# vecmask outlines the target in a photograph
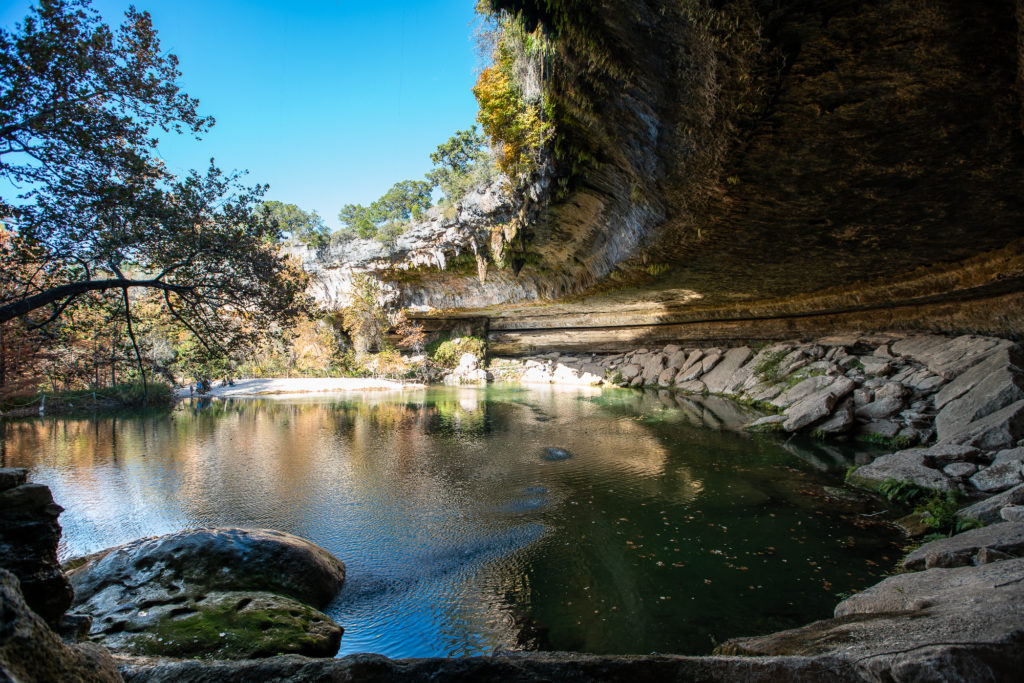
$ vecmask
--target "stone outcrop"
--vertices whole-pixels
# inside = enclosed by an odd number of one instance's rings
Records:
[[[1024,556],[1024,524],[1006,522],[967,531],[948,538],[940,539],[924,544],[907,555],[901,565],[906,569],[911,570],[930,569],[936,567],[954,567],[985,564],[991,561],[993,557],[1000,559]]]
[[[57,561],[57,552],[61,531],[57,518],[63,509],[55,504],[47,486],[26,482],[27,470],[19,468],[0,468],[0,566],[17,576],[26,601],[32,609],[52,626],[57,626],[72,601],[72,590]]]
[[[327,616],[312,607],[323,607],[341,590],[345,575],[344,565],[321,547],[289,534],[270,530],[203,529],[138,540],[88,557],[71,571],[76,609],[94,617],[90,637],[113,649],[140,654],[160,654],[174,656],[213,655],[229,658],[264,656],[285,652],[331,657],[337,650],[343,630]]]
[[[109,683],[120,682],[122,678],[110,653],[101,646],[91,643],[66,644],[24,600],[17,577],[9,571],[0,568],[0,679],[5,681],[28,682]]]
[[[1024,613],[1019,609],[1024,599],[1024,559],[1015,558],[974,567],[939,568],[893,576],[838,604],[833,619],[816,622],[804,627],[759,637],[732,639],[718,648],[717,652],[763,656],[782,655],[811,657],[827,653],[839,653],[854,664],[859,676],[868,681],[953,680],[1015,680],[1024,663]]]

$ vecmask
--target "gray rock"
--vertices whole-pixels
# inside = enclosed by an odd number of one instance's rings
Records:
[[[782,427],[789,432],[795,432],[829,415],[838,398],[826,390],[800,400],[788,407],[786,411],[787,418]]]
[[[890,359],[894,357],[889,344],[883,344],[878,346],[872,354],[876,357]]]
[[[853,397],[855,408],[871,403],[874,399],[874,392],[872,388],[857,388],[853,393]]]
[[[658,385],[664,387],[670,386],[672,384],[676,374],[677,374],[675,368],[667,367],[658,375],[657,380]]]
[[[643,369],[641,366],[634,364],[629,364],[622,367],[619,371],[624,380],[631,380],[640,375]]]
[[[944,492],[958,489],[956,482],[940,470],[930,467],[926,463],[926,455],[924,449],[910,449],[879,457],[869,464],[858,468],[849,475],[848,480],[853,485],[876,488],[889,479],[900,481],[910,481],[921,487]]]
[[[1024,398],[1024,373],[1015,366],[1008,364],[1008,351],[1003,349],[967,371],[948,385],[935,396],[935,403],[939,411],[934,422],[940,440],[947,440],[966,429],[972,423]],[[960,392],[965,386],[970,389]]]
[[[840,404],[835,410],[831,417],[814,426],[815,431],[827,434],[836,434],[848,431],[854,425],[854,409],[852,399],[848,399]]]
[[[941,468],[956,462],[990,462],[989,458],[984,457],[979,449],[971,446],[954,444],[936,444],[924,450],[926,461],[930,467]]]
[[[1021,483],[1021,463],[1017,461],[1002,461],[991,465],[982,469],[972,476],[969,481],[977,490],[988,493],[996,493],[1013,487]]]
[[[699,362],[695,362],[680,370],[675,377],[674,382],[677,386],[698,379],[703,373],[703,365]]]
[[[958,511],[955,515],[961,519],[976,519],[988,525],[1001,519],[1000,511],[1004,507],[1024,504],[1024,483],[1013,488],[975,503]]]
[[[982,548],[999,551],[1018,557],[1024,554],[1024,523],[1002,523],[963,532],[949,538],[944,538],[926,543],[913,551],[903,560],[902,565],[905,569],[914,571],[936,567],[957,567],[976,564],[975,557]]]
[[[1024,435],[1024,400],[1020,400],[996,412],[986,416],[967,425],[958,433],[953,435],[939,436],[939,440],[954,443],[973,445],[983,450],[995,450],[1014,446]]]
[[[911,395],[912,391],[899,382],[889,381],[875,391],[875,399],[887,398],[904,399]]]
[[[709,372],[719,363],[722,358],[722,354],[717,351],[713,352],[710,352],[702,358],[701,362],[702,374],[705,374]]]
[[[1020,368],[1022,361],[1020,350],[1017,346],[1005,346],[999,348],[987,355],[978,363],[964,372],[946,385],[937,393],[934,400],[936,408],[940,409],[946,406],[950,402],[963,396],[994,375],[1001,375],[1014,368]],[[1007,376],[1006,381],[1014,382],[1015,378]]]
[[[707,393],[707,387],[701,380],[690,380],[676,385],[676,388],[683,392],[699,394]]]
[[[858,418],[870,420],[883,420],[892,416],[898,413],[902,410],[904,405],[902,399],[891,397],[877,398],[872,402],[855,409],[855,413]]]
[[[758,419],[746,425],[746,428],[755,431],[763,431],[770,430],[781,425],[787,419],[785,415],[769,415]]]
[[[653,354],[649,361],[644,364],[643,373],[644,384],[656,384],[659,376],[665,368],[665,364],[668,359],[662,354]]]
[[[858,359],[863,367],[863,372],[869,376],[887,376],[892,374],[894,370],[892,365],[887,359],[870,356],[860,356]]]
[[[688,357],[685,352],[676,347],[676,350],[670,353],[667,346],[664,352],[668,357],[666,367],[671,368],[676,371],[680,370],[686,363]]]
[[[935,335],[922,335],[898,341],[892,345],[893,353],[910,357],[929,368],[932,372],[948,380],[953,379],[1000,348],[1010,346],[1011,342],[999,339],[969,335],[953,338]]]
[[[770,402],[778,408],[786,408],[794,403],[819,392],[825,389],[833,382],[833,378],[822,375],[807,378],[801,381],[781,394]]]
[[[1004,520],[1010,522],[1024,522],[1024,505],[1010,505],[1000,509],[1000,517]]]
[[[30,683],[39,682],[115,683],[123,680],[110,653],[94,643],[66,644],[26,603],[21,592],[18,579],[10,572],[0,569],[0,680]]]
[[[856,663],[858,674],[866,681],[1015,681],[1024,663],[1024,612],[1018,608],[1024,598],[1024,560],[1014,559],[982,566],[932,570],[893,576],[838,604],[834,618],[766,636],[730,640],[715,651],[763,656],[782,654],[808,656],[839,652]]]
[[[663,354],[670,357],[674,354],[681,351],[681,347],[676,344],[667,344],[662,350]]]
[[[865,423],[859,426],[857,430],[858,435],[870,437],[874,436],[888,439],[892,439],[898,436],[902,428],[900,424],[892,421],[882,420]]]
[[[181,590],[182,583],[189,583],[196,591],[229,590],[253,590],[281,594],[318,607],[326,605],[341,590],[345,577],[345,565],[324,549],[299,537],[279,531],[260,529],[208,528],[137,540],[122,546],[90,556],[90,560],[70,572],[76,605],[83,605],[110,588],[120,586],[130,593],[128,586],[145,587],[148,593],[172,595]]]
[[[701,378],[708,388],[709,393],[732,393],[736,384],[740,383],[746,376],[741,373],[741,369],[753,355],[752,351],[747,347],[739,347],[728,350],[717,365],[709,372]]]
[[[942,468],[943,473],[951,477],[962,479],[970,477],[978,471],[978,465],[968,462],[954,462]]]

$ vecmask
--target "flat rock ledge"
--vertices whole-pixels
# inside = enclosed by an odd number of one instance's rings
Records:
[[[285,653],[331,656],[337,652],[343,629],[317,609],[326,605],[342,589],[346,567],[329,552],[310,542],[287,533],[260,529],[213,528],[188,531],[140,540],[72,562],[69,573],[75,592],[75,610],[93,617],[90,638],[116,652],[182,657],[249,658]]]

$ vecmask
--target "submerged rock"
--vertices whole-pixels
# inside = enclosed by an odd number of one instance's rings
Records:
[[[319,546],[287,533],[267,530],[201,529],[139,540],[92,556],[71,571],[77,609],[93,617],[91,637],[113,648],[137,653],[182,656],[207,653],[212,646],[223,657],[241,657],[292,652],[328,657],[336,652],[342,630],[326,616],[312,608],[327,604],[342,587],[345,576],[345,565]]]
[[[549,461],[556,461],[565,460],[571,458],[572,454],[565,449],[554,447],[547,447],[544,452],[543,459]]]

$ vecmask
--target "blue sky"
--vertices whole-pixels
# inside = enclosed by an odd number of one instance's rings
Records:
[[[163,49],[178,55],[184,90],[200,100],[201,112],[215,116],[217,123],[201,142],[169,135],[162,137],[161,154],[175,172],[205,168],[211,155],[223,169],[249,169],[248,183],[270,183],[267,197],[318,211],[333,229],[338,227],[337,212],[345,203],[369,203],[399,180],[420,178],[431,167],[428,154],[457,130],[473,125],[477,106],[471,91],[479,64],[473,33],[473,0],[394,0],[390,2],[246,0],[135,0],[134,5],[151,13]],[[6,0],[0,3],[0,23],[9,28],[24,17],[31,3]],[[130,1],[92,0],[109,25],[119,24]]]

